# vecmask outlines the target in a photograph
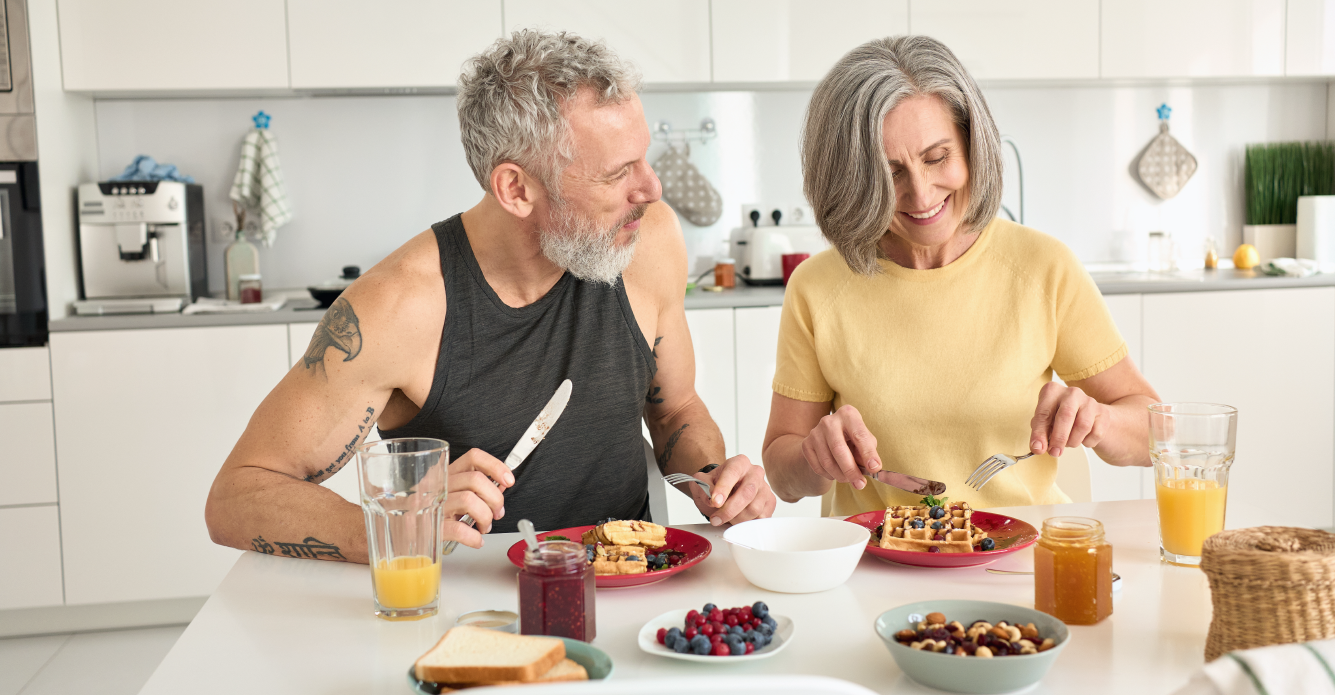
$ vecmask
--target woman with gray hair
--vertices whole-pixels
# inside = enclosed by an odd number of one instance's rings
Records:
[[[762,456],[773,491],[787,501],[823,494],[823,513],[844,515],[918,502],[921,495],[898,490],[869,477],[884,469],[944,482],[959,499],[970,472],[991,454],[1029,451],[1035,455],[967,496],[975,507],[1070,502],[1056,484],[1057,459],[1067,447],[1087,446],[1112,465],[1148,465],[1146,406],[1159,399],[1132,361],[1096,286],[1069,248],[1050,236],[996,217],[1002,190],[1000,138],[980,89],[947,46],[926,36],[872,40],[843,57],[817,86],[807,112],[802,148],[805,192],[832,249],[805,261],[792,275],[784,300],[772,408]]]

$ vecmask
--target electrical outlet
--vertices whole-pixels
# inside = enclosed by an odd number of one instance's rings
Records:
[[[235,222],[229,219],[215,219],[212,223],[209,238],[212,243],[230,243],[235,237]]]
[[[776,226],[774,213],[779,212],[777,224],[781,226],[798,225],[815,225],[815,218],[809,205],[777,204],[755,204],[742,205],[742,212],[741,223],[744,228],[753,226],[752,211],[760,213],[757,226]]]

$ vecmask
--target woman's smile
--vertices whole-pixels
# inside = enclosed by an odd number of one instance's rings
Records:
[[[948,195],[941,202],[934,207],[923,212],[915,212],[901,211],[911,223],[919,225],[928,225],[936,223],[944,212],[947,204],[950,200],[952,196]]]

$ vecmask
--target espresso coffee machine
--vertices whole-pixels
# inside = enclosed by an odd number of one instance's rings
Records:
[[[79,240],[82,300],[74,304],[77,314],[164,313],[180,311],[184,303],[207,295],[203,193],[200,185],[165,181],[114,181],[82,184],[78,189]]]

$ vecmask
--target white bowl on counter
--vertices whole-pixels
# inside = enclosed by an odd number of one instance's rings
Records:
[[[757,519],[733,526],[724,533],[724,540],[730,543],[732,555],[743,575],[753,584],[763,589],[785,593],[808,593],[824,591],[844,584],[857,566],[869,538],[869,530],[856,524],[833,518],[806,518],[786,517]]]

